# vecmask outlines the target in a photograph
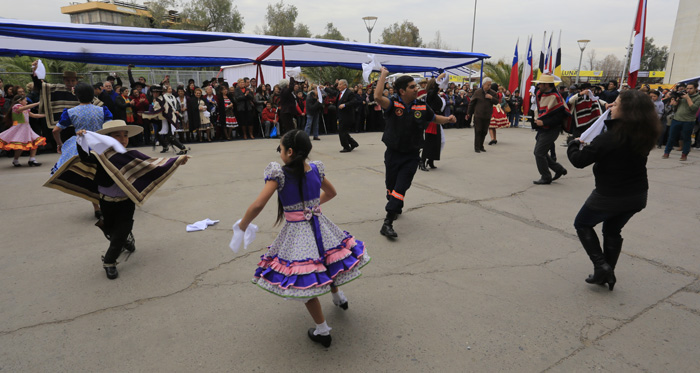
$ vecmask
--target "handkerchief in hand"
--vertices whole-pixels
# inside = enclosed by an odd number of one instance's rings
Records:
[[[579,139],[582,145],[593,141],[593,139],[602,133],[605,127],[605,119],[606,121],[610,112],[610,109],[608,109],[585,131],[580,135]]]
[[[301,67],[294,67],[292,68],[288,68],[286,72],[288,76],[293,77],[291,78],[297,79],[301,78],[302,74],[301,69]]]
[[[35,71],[35,74],[37,78],[41,80],[46,78],[46,69],[44,65],[41,60],[38,60],[37,63],[37,67]]]
[[[363,75],[363,79],[365,83],[369,83],[369,77],[371,73],[375,70],[379,71],[382,68],[381,63],[375,61],[375,56],[374,54],[370,54],[367,56],[371,59],[369,63],[362,63]]]
[[[119,141],[112,137],[96,133],[96,132],[87,131],[83,136],[77,136],[77,143],[84,151],[88,153],[92,150],[102,155],[107,149],[112,148],[117,152],[122,154],[126,153],[126,149]]]
[[[253,224],[249,224],[245,232],[242,231],[239,226],[241,219],[239,219],[233,226],[233,236],[229,246],[235,254],[239,251],[241,244],[243,244],[245,250],[254,240],[258,229],[257,225]]]

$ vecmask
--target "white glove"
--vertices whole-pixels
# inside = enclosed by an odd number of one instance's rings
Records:
[[[229,246],[235,254],[238,252],[242,243],[243,243],[245,249],[254,241],[258,227],[254,224],[249,224],[245,232],[242,231],[239,226],[241,219],[239,219],[233,226],[233,236]]]

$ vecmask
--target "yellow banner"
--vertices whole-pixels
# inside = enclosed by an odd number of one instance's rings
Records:
[[[583,77],[602,77],[603,75],[603,71],[588,71],[582,70],[580,76]],[[562,71],[562,77],[576,77],[578,72],[577,70],[565,70],[567,71]]]

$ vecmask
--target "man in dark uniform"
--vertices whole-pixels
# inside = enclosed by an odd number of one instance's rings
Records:
[[[405,193],[410,187],[413,178],[417,170],[420,158],[419,153],[424,141],[423,133],[430,121],[440,124],[456,122],[456,118],[452,115],[448,117],[437,115],[422,101],[416,100],[418,91],[417,86],[413,78],[409,76],[401,76],[393,84],[397,97],[393,98],[384,97],[381,89],[374,89],[374,99],[385,111],[385,117],[386,125],[382,140],[387,147],[384,157],[385,169],[385,180],[388,201],[385,208],[387,214],[380,231],[382,235],[393,239],[398,236],[393,227],[393,222],[402,211]],[[383,87],[389,72],[386,68],[382,67],[377,87]]]

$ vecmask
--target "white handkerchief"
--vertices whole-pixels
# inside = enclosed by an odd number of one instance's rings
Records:
[[[41,79],[45,79],[46,75],[46,69],[44,65],[41,60],[38,60],[37,67],[35,71],[35,75],[36,75],[38,79],[43,80]]]
[[[104,153],[107,149],[112,148],[119,153],[124,153],[128,150],[117,140],[110,136],[99,134],[95,132],[88,131],[82,136],[77,136],[77,143],[82,147],[84,151],[88,153],[92,150],[100,154]]]
[[[381,63],[377,62],[375,59],[375,55],[373,54],[369,54],[368,57],[371,60],[367,63],[362,63],[363,77],[363,79],[365,83],[369,83],[369,77],[371,73],[375,70],[379,71],[382,67]]]
[[[611,109],[608,109],[581,135],[579,139],[582,144],[592,142],[594,138],[601,134],[605,127],[604,121],[607,119]]]
[[[205,230],[208,226],[217,224],[220,220],[211,220],[207,218],[207,219],[195,222],[186,226],[186,230],[187,232],[191,232]]]
[[[292,68],[288,68],[286,72],[288,76],[293,77],[291,78],[297,79],[301,78],[301,67],[294,67]]]
[[[448,89],[449,85],[449,74],[445,74],[445,75],[442,79],[436,80],[437,85],[438,83],[439,88],[446,91]]]
[[[229,246],[235,254],[238,252],[242,243],[243,243],[245,250],[253,242],[256,236],[258,229],[257,225],[253,224],[249,224],[245,232],[242,231],[239,226],[241,219],[239,219],[233,226],[233,236]]]

